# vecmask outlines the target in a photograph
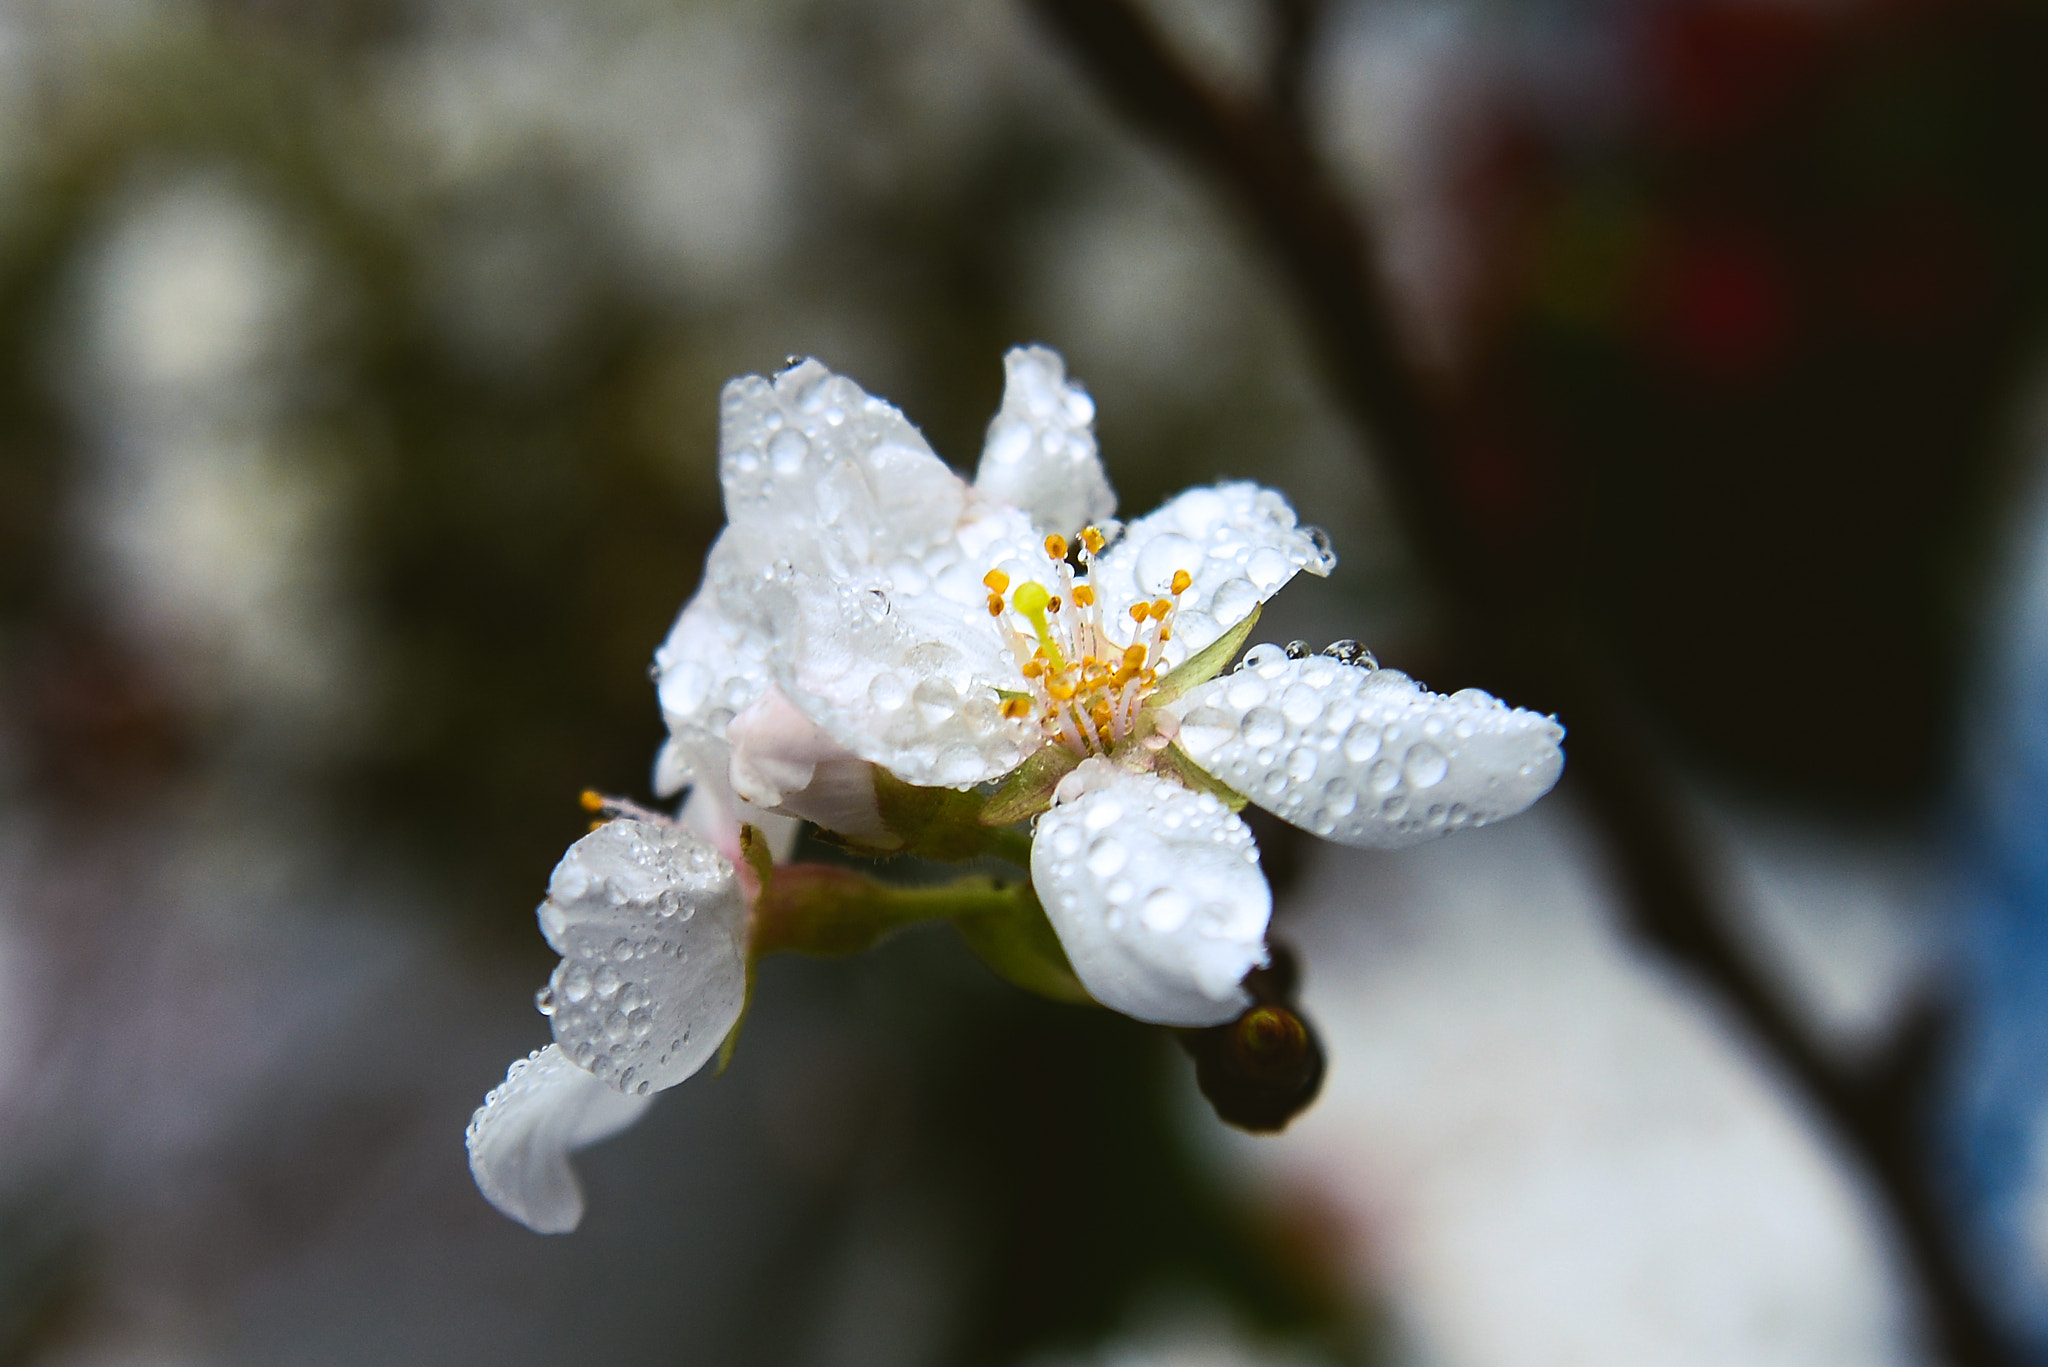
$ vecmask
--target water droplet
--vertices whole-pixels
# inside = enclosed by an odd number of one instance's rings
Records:
[[[1224,689],[1224,697],[1231,707],[1243,712],[1259,706],[1266,701],[1269,691],[1265,683],[1251,670],[1242,670],[1232,676]],[[1246,663],[1251,663],[1248,657]]]
[[[1209,612],[1219,624],[1227,628],[1243,620],[1262,601],[1257,588],[1243,577],[1234,577],[1216,589],[1208,605]]]
[[[889,615],[891,608],[887,595],[880,588],[871,588],[864,591],[861,596],[861,605],[864,615],[871,621],[879,622]]]
[[[1418,788],[1432,787],[1444,779],[1448,771],[1448,760],[1443,751],[1433,744],[1425,741],[1414,746],[1408,751],[1404,765],[1404,772],[1409,783]]]
[[[1188,755],[1199,760],[1216,751],[1237,735],[1237,723],[1232,714],[1214,706],[1205,706],[1193,710],[1183,718],[1178,735],[1179,742]],[[1260,693],[1263,699],[1264,690],[1261,684]]]
[[[1288,579],[1296,570],[1295,563],[1279,551],[1271,547],[1262,547],[1250,557],[1245,567],[1248,577],[1260,588],[1270,594]]]
[[[1140,920],[1148,929],[1160,934],[1170,934],[1185,924],[1193,910],[1192,903],[1185,893],[1173,888],[1158,888],[1147,897],[1140,911]]]
[[[959,700],[956,690],[944,679],[928,676],[917,683],[911,695],[918,709],[928,723],[937,725],[949,719],[957,709]]]
[[[776,473],[786,476],[793,475],[800,471],[810,450],[809,442],[801,432],[794,428],[785,428],[770,439],[767,448],[769,459]]]
[[[547,1016],[553,1016],[556,1004],[554,991],[552,985],[545,985],[535,993],[535,1005],[540,1014]]]
[[[1371,760],[1381,750],[1382,740],[1380,728],[1369,722],[1361,722],[1351,728],[1344,738],[1343,748],[1346,758],[1354,763],[1361,764]]]
[[[1315,557],[1312,568],[1326,575],[1335,569],[1337,558],[1330,536],[1320,527],[1311,525],[1301,528],[1312,544]]]
[[[1105,835],[1097,839],[1091,846],[1087,861],[1088,868],[1097,878],[1108,878],[1119,872],[1128,861],[1128,851],[1123,842],[1112,836]]]
[[[1340,778],[1331,781],[1324,790],[1324,799],[1327,809],[1332,816],[1340,819],[1349,815],[1355,809],[1357,800],[1356,792],[1348,782]]]
[[[883,711],[893,711],[903,706],[908,698],[908,691],[901,678],[892,672],[885,671],[876,675],[869,685],[868,696],[874,706]]]
[[[592,978],[592,986],[600,998],[609,999],[619,990],[622,982],[619,974],[608,964],[598,968]]]
[[[1286,722],[1279,712],[1269,707],[1260,706],[1253,709],[1245,715],[1240,734],[1247,745],[1257,748],[1263,748],[1278,744],[1286,732]]]
[[[1373,765],[1369,775],[1369,781],[1374,791],[1381,793],[1389,793],[1401,785],[1401,768],[1391,758],[1383,758]]]
[[[560,972],[559,987],[561,996],[571,1004],[579,1003],[588,997],[593,989],[590,974],[580,965],[566,966],[567,972]]]
[[[1083,819],[1083,823],[1089,832],[1099,832],[1106,829],[1124,817],[1124,809],[1121,803],[1112,798],[1104,798],[1090,806]]]
[[[1286,689],[1281,698],[1280,710],[1289,723],[1296,726],[1306,726],[1315,721],[1322,713],[1325,703],[1321,692],[1308,684],[1297,682]]]
[[[1289,777],[1297,782],[1306,782],[1314,776],[1318,762],[1316,752],[1303,746],[1295,750],[1288,756],[1287,773]]]
[[[1205,553],[1195,542],[1176,533],[1167,532],[1154,537],[1137,553],[1136,574],[1140,588],[1151,595],[1169,591],[1174,572],[1186,569],[1191,575],[1199,571],[1205,558]]]
[[[1286,657],[1291,660],[1298,660],[1305,659],[1311,652],[1308,643],[1302,640],[1289,641],[1284,649]]]

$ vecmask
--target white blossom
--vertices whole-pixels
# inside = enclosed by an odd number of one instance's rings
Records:
[[[1342,844],[1394,846],[1508,817],[1543,795],[1562,771],[1561,726],[1470,689],[1447,697],[1348,655],[1300,658],[1263,645],[1220,676],[1260,606],[1302,570],[1326,576],[1336,565],[1329,543],[1276,492],[1242,481],[1187,490],[1125,528],[1095,447],[1092,402],[1051,350],[1020,347],[1006,357],[1007,386],[973,485],[947,467],[896,409],[814,361],[729,383],[722,400],[721,472],[729,523],[710,551],[703,584],[656,655],[658,694],[670,735],[656,763],[657,792],[691,791],[679,821],[616,819],[574,845],[554,872],[540,924],[563,960],[541,997],[557,1043],[515,1066],[470,1126],[471,1165],[492,1203],[538,1229],[571,1228],[582,1210],[568,1152],[632,1121],[643,1098],[697,1072],[739,1018],[745,1000],[755,874],[741,855],[742,823],[760,828],[781,860],[801,817],[874,850],[903,845],[882,812],[876,770],[914,787],[966,789],[1011,775],[1044,777],[1023,801],[1038,816],[1029,857],[1034,888],[1078,980],[1100,1003],[1146,1021],[1193,1028],[1231,1021],[1250,1004],[1242,979],[1265,961],[1271,899],[1249,831],[1235,813],[1240,797]]]

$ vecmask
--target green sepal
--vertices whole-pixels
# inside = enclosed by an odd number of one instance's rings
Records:
[[[1258,621],[1262,611],[1262,605],[1255,605],[1247,616],[1207,646],[1189,657],[1163,677],[1145,700],[1147,708],[1166,704],[1215,677],[1234,659]]]
[[[1241,812],[1248,803],[1248,798],[1203,769],[1185,753],[1176,742],[1150,753],[1148,766],[1155,772],[1174,779],[1191,790],[1208,793],[1216,797],[1233,813]]]
[[[996,791],[981,808],[978,819],[982,825],[992,827],[1007,826],[1040,814],[1049,808],[1054,790],[1062,778],[1081,763],[1081,759],[1063,745],[1051,744],[1040,749],[1007,775]]]
[[[919,787],[905,782],[879,766],[873,767],[873,785],[881,820],[903,843],[903,852],[943,862],[962,862],[989,852],[987,841],[978,820],[984,801],[978,794],[940,787]]]
[[[754,876],[759,888],[756,905],[767,902],[775,873],[772,855],[765,836],[755,825],[743,824],[740,833],[740,850],[742,858]],[[720,1045],[714,1077],[722,1075],[730,1065],[742,1027],[750,1010],[755,984],[755,956],[750,951],[745,962],[742,1002],[739,1012]]]
[[[955,918],[954,926],[968,946],[993,972],[1014,985],[1055,1001],[1089,1005],[1093,1000],[1075,974],[1031,887],[1020,886],[1010,911],[983,913]]]

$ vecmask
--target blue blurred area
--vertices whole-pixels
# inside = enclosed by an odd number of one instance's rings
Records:
[[[2048,1361],[2048,498],[2036,497],[2017,531],[2014,569],[2004,604],[1993,621],[1978,705],[1971,710],[1957,834],[1954,893],[1961,950],[1958,967],[1962,1019],[1954,1070],[1948,1138],[1956,1161],[1950,1175],[1966,1224],[1972,1257],[2003,1312],[2029,1341],[2036,1360]]]

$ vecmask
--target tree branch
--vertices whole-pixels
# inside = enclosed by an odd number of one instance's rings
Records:
[[[1830,1058],[1718,913],[1701,858],[1659,757],[1621,689],[1601,667],[1558,587],[1498,560],[1470,525],[1449,482],[1444,438],[1453,415],[1450,398],[1435,391],[1404,348],[1376,269],[1372,233],[1332,186],[1313,152],[1297,103],[1308,38],[1308,6],[1282,0],[1283,35],[1271,94],[1263,100],[1232,99],[1191,72],[1129,0],[1028,0],[1114,111],[1212,179],[1245,219],[1291,295],[1332,391],[1375,459],[1415,553],[1442,596],[1460,663],[1567,721],[1572,729],[1571,780],[1590,807],[1619,876],[1632,930],[1713,987],[1757,1044],[1865,1166],[1921,1285],[1924,1311],[1939,1350],[1954,1364],[1994,1364],[2013,1360],[1954,1254],[1919,1143],[1918,1087],[1884,1084],[1846,1070]]]

